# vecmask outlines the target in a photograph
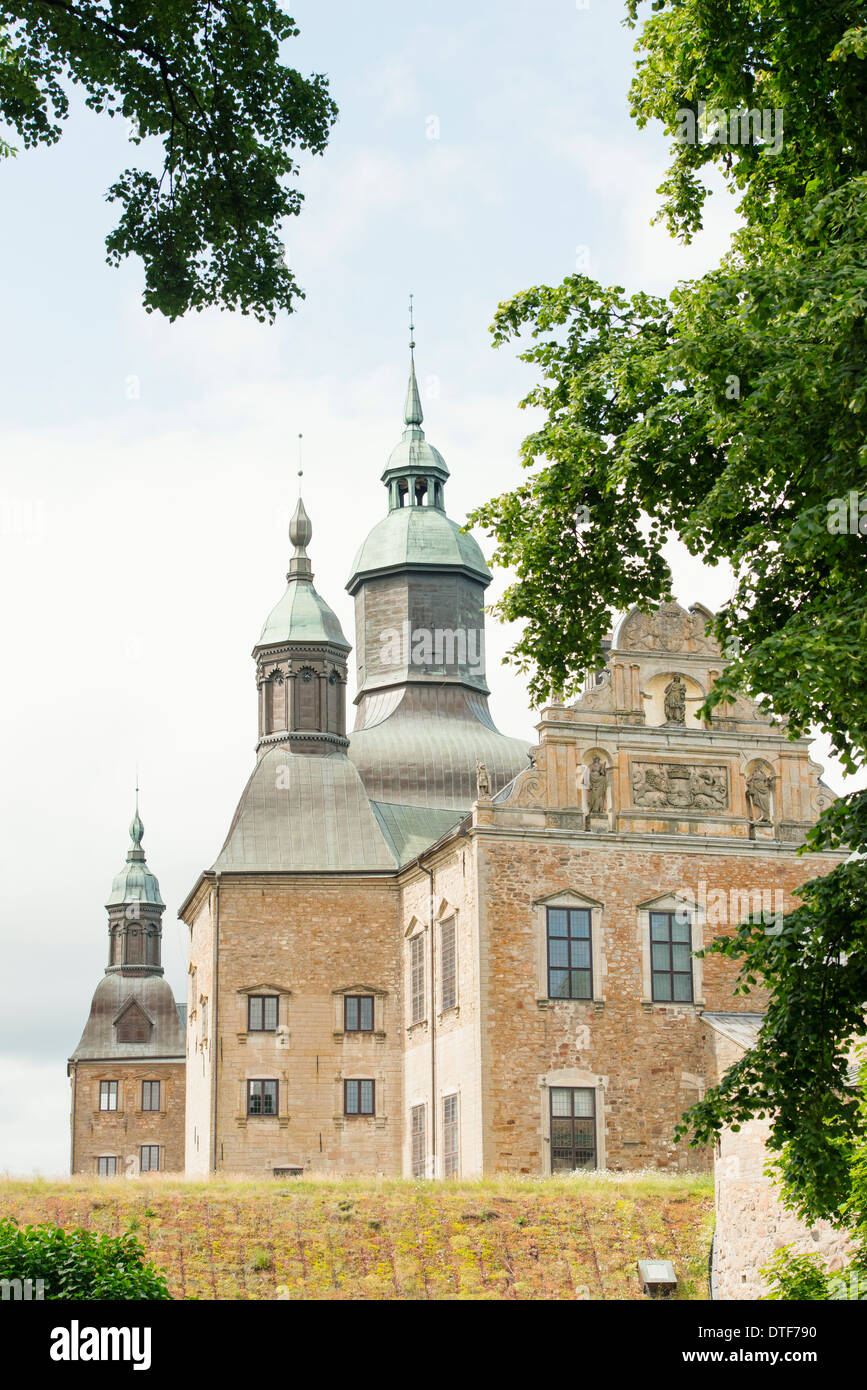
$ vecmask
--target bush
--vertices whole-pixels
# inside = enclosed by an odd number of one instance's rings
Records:
[[[792,1255],[790,1245],[785,1245],[761,1268],[761,1273],[771,1289],[765,1298],[772,1301],[793,1300],[804,1300],[817,1301],[829,1299],[828,1276],[820,1257],[816,1254]]]
[[[68,1230],[49,1224],[20,1228],[13,1218],[0,1219],[0,1279],[44,1280],[44,1298],[83,1300],[164,1300],[170,1298],[164,1273],[153,1265],[145,1262],[145,1252],[139,1241],[129,1232],[118,1237],[97,1234],[78,1228]]]

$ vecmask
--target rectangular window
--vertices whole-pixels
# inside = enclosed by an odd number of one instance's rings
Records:
[[[142,1086],[142,1111],[159,1111],[160,1107],[160,1081],[143,1081]]]
[[[100,1081],[100,1100],[99,1107],[100,1111],[117,1111],[118,1107],[118,1081]]]
[[[416,1178],[425,1178],[426,1158],[425,1107],[422,1103],[411,1108],[411,1153],[412,1175]]]
[[[159,1161],[159,1145],[143,1145],[140,1151],[140,1172],[159,1171],[160,1166]]]
[[[424,935],[420,933],[410,939],[410,979],[411,1023],[421,1022],[425,1016],[425,979],[424,956]]]
[[[278,996],[250,995],[248,999],[248,1032],[276,1031],[278,1023]]]
[[[445,1177],[457,1176],[459,1172],[459,1139],[458,1116],[458,1095],[454,1094],[443,1098],[443,1172]]]
[[[208,1002],[206,998],[201,1001],[201,1039],[202,1043],[206,1043],[208,1036]]]
[[[344,1114],[348,1116],[357,1115],[373,1116],[375,1112],[375,1084],[373,1080],[363,1079],[344,1080]]]
[[[117,1176],[117,1156],[100,1156],[97,1161],[98,1165],[98,1176],[103,1177]]]
[[[591,909],[547,908],[548,997],[552,999],[592,1000]]]
[[[691,921],[676,912],[650,912],[650,937],[652,988],[652,1000],[660,1002],[693,1002],[693,990],[691,935]]]
[[[278,1112],[278,1082],[274,1080],[248,1080],[247,1085],[247,1115],[252,1116],[276,1116]]]
[[[550,1093],[550,1119],[551,1167],[552,1173],[574,1171],[578,1169],[595,1169],[597,1165],[595,1131],[595,1094],[592,1088],[552,1087]]]
[[[372,1032],[374,1027],[374,1001],[373,996],[345,996],[344,1005],[344,1030],[348,1032]]]
[[[456,942],[456,924],[453,917],[441,924],[441,1007],[443,1011],[454,1008],[457,1003]]]

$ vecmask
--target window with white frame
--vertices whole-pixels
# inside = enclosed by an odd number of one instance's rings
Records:
[[[443,1097],[443,1173],[445,1177],[459,1176],[459,1129],[458,1096],[457,1093]]]
[[[425,1177],[426,1159],[426,1139],[425,1104],[421,1104],[411,1107],[411,1122],[410,1126],[411,1138],[411,1157],[412,1177],[421,1178]]]
[[[456,921],[453,916],[440,924],[441,984],[441,1008],[443,1012],[456,1007],[457,1001]]]
[[[658,911],[650,910],[650,938],[652,997],[654,1002],[692,1002],[694,998],[692,964],[692,925],[690,915],[684,911]]]
[[[410,939],[409,948],[410,959],[409,963],[410,973],[410,1021],[413,1025],[423,1020],[425,1016],[425,981],[424,936],[421,932]]]

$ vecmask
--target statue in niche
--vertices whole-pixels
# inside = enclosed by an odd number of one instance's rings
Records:
[[[750,818],[754,823],[761,824],[770,823],[771,818],[770,809],[770,798],[773,780],[762,767],[757,767],[750,774],[746,780],[746,793]]]
[[[675,672],[664,693],[664,704],[665,722],[669,724],[684,725],[686,709],[686,688],[680,674]]]
[[[477,759],[476,764],[477,795],[479,800],[487,800],[490,796],[490,787],[487,769],[484,763]]]
[[[596,754],[588,770],[589,814],[600,816],[605,815],[607,811],[607,797],[608,767]]]

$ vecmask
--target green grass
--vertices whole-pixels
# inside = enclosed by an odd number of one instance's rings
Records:
[[[641,1299],[635,1263],[642,1258],[669,1258],[675,1263],[681,1298],[706,1299],[706,1259],[712,1221],[713,1187],[710,1174],[631,1173],[542,1178],[501,1176],[441,1183],[397,1179],[312,1177],[266,1181],[230,1176],[195,1182],[157,1174],[135,1179],[0,1179],[0,1212],[24,1224],[48,1221],[116,1234],[133,1228],[151,1258],[166,1271],[174,1297],[210,1299]]]

